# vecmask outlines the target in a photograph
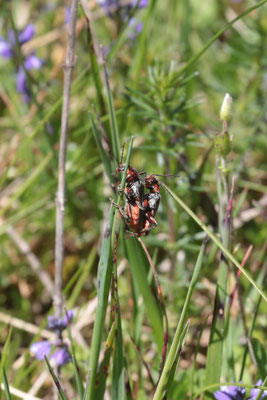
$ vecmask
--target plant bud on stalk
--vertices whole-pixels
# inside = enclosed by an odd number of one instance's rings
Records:
[[[227,131],[226,131],[219,135],[217,135],[215,136],[214,143],[217,154],[221,155],[224,157],[225,157],[230,153],[231,149],[231,142],[229,134]]]
[[[223,101],[222,104],[220,112],[220,119],[224,121],[228,122],[231,114],[232,98],[228,93],[226,93]]]

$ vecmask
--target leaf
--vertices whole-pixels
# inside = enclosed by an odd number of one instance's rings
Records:
[[[170,375],[174,364],[176,369],[177,361],[177,357],[183,345],[185,336],[184,336],[187,332],[187,324],[185,324],[185,321],[191,298],[193,290],[197,282],[200,269],[202,265],[204,255],[204,251],[206,246],[207,241],[207,237],[205,237],[200,250],[195,266],[192,278],[189,286],[184,304],[178,324],[175,333],[169,352],[167,356],[165,364],[160,378],[154,395],[153,400],[160,400],[163,398],[167,388],[171,385],[174,375]]]
[[[118,309],[116,320],[116,329],[115,344],[113,360],[112,388],[111,390],[112,400],[125,400],[125,394],[124,371],[124,365],[123,344],[121,322],[119,304]]]
[[[10,327],[6,341],[4,347],[3,351],[3,355],[2,356],[0,352],[1,357],[0,372],[0,400],[1,398],[1,393],[2,395],[1,387],[2,379],[7,381],[6,379],[4,366],[6,361],[7,354],[12,332],[12,327]]]
[[[110,208],[108,222],[105,231],[98,268],[97,286],[98,290],[98,302],[96,311],[94,327],[91,348],[91,352],[89,368],[91,375],[85,399],[94,399],[95,381],[96,377],[102,336],[107,306],[111,280],[112,268],[113,266],[110,258],[111,242],[111,232],[113,220],[113,207]]]
[[[65,308],[65,311],[68,323],[67,326],[68,337],[70,341],[71,345],[72,357],[72,362],[74,367],[75,375],[76,382],[79,394],[81,400],[83,399],[84,389],[81,377],[80,376],[77,361],[76,362],[75,349],[74,344],[72,336],[69,322],[67,310]]]
[[[131,272],[133,279],[137,284],[139,290],[143,298],[148,319],[151,325],[156,343],[160,352],[161,352],[163,344],[163,331],[162,318],[160,310],[159,303],[155,299],[147,280],[147,272],[145,266],[147,262],[140,245],[135,238],[134,239],[125,241],[125,246],[127,257],[129,261]]]
[[[105,391],[106,385],[107,376],[108,372],[108,368],[112,352],[112,348],[114,340],[115,328],[115,323],[114,321],[110,329],[106,343],[106,346],[103,358],[100,365],[97,376],[97,385],[95,393],[95,398],[100,400],[103,399]]]
[[[264,380],[267,375],[267,350],[263,346],[258,339],[254,338],[251,338],[250,341],[251,346],[252,346],[256,361],[257,362],[258,370],[261,379]]]
[[[90,111],[89,114],[89,115],[92,127],[93,134],[97,145],[100,156],[101,159],[106,173],[111,183],[114,179],[112,175],[112,169],[110,160],[105,151],[102,145],[100,132],[95,123],[92,115]]]
[[[67,398],[58,379],[55,374],[53,369],[46,356],[44,355],[45,360],[48,367],[49,371],[56,386],[61,400],[67,400]]]

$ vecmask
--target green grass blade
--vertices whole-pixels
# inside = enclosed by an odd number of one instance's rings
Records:
[[[205,329],[206,329],[209,316],[210,315],[207,315],[203,324],[201,328],[201,330],[197,340],[196,348],[195,348],[193,365],[191,381],[191,395],[190,399],[192,399],[193,398],[195,381],[195,376],[197,365],[197,357],[198,351],[199,353],[201,339]]]
[[[262,298],[263,297],[259,297],[255,311],[253,314],[253,319],[250,326],[248,333],[248,337],[250,337],[252,336],[259,310]],[[249,350],[248,344],[247,344],[244,350],[244,354],[243,355],[239,379],[239,381],[242,381],[245,368],[247,355]]]
[[[264,391],[265,390],[261,389],[258,394],[255,400],[261,400],[262,398],[262,394],[263,396]],[[264,380],[262,384],[262,386],[265,386],[267,382],[267,375],[266,375]],[[266,397],[265,395],[263,398]]]
[[[5,370],[4,366],[3,368],[3,380],[5,392],[6,400],[11,400],[11,395],[9,390],[9,386]]]
[[[105,112],[105,105],[103,95],[103,90],[100,72],[94,45],[93,38],[90,21],[89,20],[86,15],[87,24],[88,40],[89,55],[91,63],[91,70],[96,90],[97,98],[98,105],[103,115]]]
[[[108,368],[113,348],[114,337],[115,333],[115,323],[114,321],[110,329],[106,343],[106,346],[103,359],[100,365],[97,377],[97,382],[99,382],[97,385],[95,393],[95,398],[100,400],[103,399],[105,391],[106,385],[107,376]]]
[[[133,278],[137,284],[139,290],[143,298],[147,315],[153,331],[153,333],[159,352],[161,352],[163,344],[163,330],[162,317],[159,304],[155,299],[147,280],[147,272],[145,266],[147,262],[140,244],[138,243],[136,239],[130,239],[125,242],[126,254],[130,264],[131,273]]]
[[[168,354],[166,360],[161,376],[159,381],[154,395],[153,400],[161,400],[164,396],[164,394],[167,388],[171,383],[169,380],[171,371],[181,348],[182,342],[182,335],[184,331],[185,327],[185,321],[190,302],[191,296],[197,281],[203,260],[207,240],[207,236],[204,240],[200,250],[194,270],[192,278],[189,286],[184,304],[174,337]]]
[[[49,371],[56,386],[61,400],[67,400],[67,397],[66,397],[61,385],[58,379],[55,374],[53,369],[46,356],[44,355],[45,360],[48,367]]]
[[[86,400],[88,397],[89,387],[91,375],[89,371],[89,373],[87,378],[86,387],[85,385],[85,390],[83,398],[83,400]]]
[[[89,114],[89,115],[92,127],[93,133],[98,149],[105,171],[111,183],[114,179],[112,175],[112,168],[110,160],[106,153],[106,152],[103,147],[101,141],[101,134],[95,123],[92,115],[90,111]]]
[[[125,394],[124,371],[124,363],[123,344],[122,333],[121,322],[121,318],[120,313],[119,304],[117,304],[118,310],[116,320],[116,329],[115,344],[113,360],[112,388],[111,391],[112,400],[125,400]]]
[[[177,351],[175,355],[175,359],[171,368],[169,375],[168,381],[166,387],[166,396],[168,396],[168,391],[170,388],[174,379],[177,368],[178,363],[179,361],[179,357],[184,346],[188,332],[189,332],[190,324],[190,320],[188,320],[185,325],[183,330],[181,334],[181,336],[178,347],[177,346]]]
[[[265,347],[261,344],[259,340],[255,338],[251,338],[250,342],[253,349],[254,354],[258,369],[258,374],[263,381],[267,375],[267,351]]]
[[[108,102],[109,118],[110,121],[111,139],[113,153],[117,161],[118,163],[120,159],[120,143],[118,125],[117,121],[116,116],[113,99],[110,87],[108,74],[107,69],[107,67],[105,63],[104,56],[103,57],[103,62],[105,77],[105,81],[108,98]]]
[[[10,327],[8,334],[7,339],[5,342],[4,348],[3,351],[3,355],[1,355],[0,373],[0,400],[1,398],[2,391],[1,388],[1,384],[3,379],[4,373],[4,367],[6,360],[8,350],[12,332],[12,327]]]
[[[230,251],[226,249],[224,245],[220,242],[219,238],[214,235],[207,227],[197,216],[181,199],[164,184],[161,184],[173,198],[195,221],[201,228],[202,230],[206,232],[214,243],[221,249],[224,254],[243,274],[248,280],[255,288],[265,301],[267,302],[267,297],[264,293],[263,291],[257,284],[250,276],[247,272],[235,258],[230,252]]]
[[[87,393],[85,399],[90,400],[94,400],[95,383],[97,371],[99,354],[100,352],[101,341],[104,324],[111,280],[112,268],[113,267],[110,255],[111,251],[111,232],[113,220],[113,207],[110,208],[108,222],[105,231],[98,268],[97,286],[98,288],[98,302],[96,312],[91,348],[91,353],[89,367],[91,374]]]
[[[83,398],[84,392],[84,387],[80,375],[77,362],[76,360],[75,349],[73,339],[72,337],[70,325],[68,317],[67,311],[65,308],[65,312],[68,322],[67,327],[68,337],[71,344],[72,360],[72,361],[74,368],[76,382],[80,398],[80,400],[84,399]]]
[[[206,384],[208,385],[220,381],[221,372],[223,361],[223,347],[224,347],[226,331],[225,326],[225,308],[227,296],[228,268],[228,261],[221,253],[217,284],[216,289],[215,300],[211,330],[206,363]],[[222,228],[222,234],[224,235],[223,244],[227,249],[229,248],[230,234],[230,230],[226,226]]]

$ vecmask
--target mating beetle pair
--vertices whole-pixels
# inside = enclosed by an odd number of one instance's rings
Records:
[[[158,209],[160,201],[160,186],[158,181],[154,174],[146,175],[145,178],[142,177],[143,173],[139,173],[135,168],[129,165],[126,174],[126,182],[125,189],[123,190],[126,200],[126,204],[124,209],[112,201],[115,206],[119,208],[120,213],[123,217],[128,227],[132,229],[131,236],[136,236],[138,237],[148,235],[153,228],[158,225],[155,219],[156,213]],[[125,168],[125,164],[120,164],[116,170],[117,173],[122,172]],[[149,190],[149,192],[145,194],[145,188]]]

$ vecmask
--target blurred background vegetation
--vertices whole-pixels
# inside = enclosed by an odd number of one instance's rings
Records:
[[[232,252],[241,263],[249,246],[254,246],[246,268],[262,288],[266,266],[267,148],[266,124],[267,60],[266,42],[267,34],[267,10],[265,5],[252,12],[224,32],[183,75],[176,74],[190,58],[199,52],[222,27],[255,2],[222,0],[201,3],[197,0],[171,1],[154,1],[136,12],[135,18],[144,24],[140,33],[130,26],[121,36],[124,21],[120,13],[106,14],[104,9],[93,0],[88,2],[91,15],[90,33],[82,7],[78,11],[76,54],[77,58],[73,76],[67,152],[64,283],[67,307],[76,309],[73,323],[80,367],[86,375],[93,326],[96,294],[96,273],[104,227],[112,193],[95,143],[88,112],[94,103],[109,137],[106,94],[102,87],[100,96],[96,89],[91,41],[103,45],[122,143],[131,136],[135,137],[130,163],[141,171],[163,174],[172,173],[180,176],[161,179],[209,226],[217,232],[218,204],[216,187],[214,137],[222,130],[219,112],[224,95],[228,92],[233,97],[232,116],[228,131],[233,137],[232,150],[228,158],[229,175],[237,174],[234,196]],[[35,36],[20,46],[21,52],[8,59],[0,56],[0,163],[1,167],[0,208],[0,269],[0,342],[4,345],[9,329],[8,316],[17,318],[13,324],[12,343],[7,356],[6,366],[10,382],[27,393],[46,366],[33,360],[28,347],[38,336],[38,327],[46,325],[46,317],[52,305],[51,295],[31,267],[27,255],[34,254],[49,277],[54,278],[55,201],[57,182],[57,164],[61,117],[62,83],[67,34],[69,2],[33,0],[2,2],[0,17],[1,37],[7,38],[13,22],[19,33],[29,24],[34,24]],[[162,188],[162,202],[157,216],[158,226],[144,240],[151,254],[155,257],[165,300],[172,336],[204,234],[189,216],[175,205],[172,198]],[[184,399],[191,388],[193,365],[195,390],[204,385],[205,364],[218,268],[219,254],[213,243],[208,243],[202,270],[190,304],[189,314],[191,326],[182,355],[171,398]],[[140,376],[140,361],[130,337],[137,328],[136,311],[133,299],[134,283],[123,248],[126,234],[121,233],[118,251],[119,291],[125,345],[133,389],[140,399],[149,397],[152,388]],[[255,289],[241,275],[240,286],[240,300],[245,311],[241,314],[238,300],[233,304],[232,315],[234,328],[232,335],[237,371],[241,368],[245,334],[243,322],[249,329],[258,299]],[[139,296],[142,354],[150,365],[155,358],[158,366],[160,355],[152,335],[147,310]],[[44,62],[39,69],[29,71],[30,100],[26,103],[16,87],[16,74],[21,60],[34,52]],[[253,336],[266,346],[266,304],[261,303],[254,329]],[[256,367],[248,356],[243,381],[255,383]],[[42,398],[50,398],[51,381],[47,377],[37,394]],[[62,369],[65,382],[73,375],[71,364]],[[230,288],[234,285],[235,270],[231,267]],[[30,247],[22,253],[21,242]],[[120,161],[113,158],[114,169]],[[71,378],[67,390],[72,393]],[[100,64],[100,73],[103,86],[103,72]],[[152,295],[157,295],[152,284]]]

